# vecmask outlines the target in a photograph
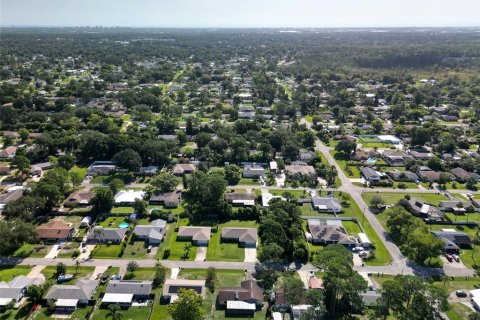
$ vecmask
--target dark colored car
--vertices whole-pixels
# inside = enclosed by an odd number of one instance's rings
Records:
[[[468,296],[466,292],[462,290],[458,290],[455,292],[457,297],[466,297]]]

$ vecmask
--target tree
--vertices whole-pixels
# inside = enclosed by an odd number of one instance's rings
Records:
[[[153,283],[152,284],[154,288],[158,288],[158,287],[162,286],[165,280],[166,274],[166,269],[159,265],[158,265],[153,279]]]
[[[120,312],[121,310],[120,306],[117,304],[110,304],[108,307],[109,312],[107,313],[107,317],[109,317],[113,320],[120,320],[123,318],[123,314]]]
[[[225,177],[226,181],[231,185],[235,185],[240,181],[242,173],[242,171],[240,167],[236,165],[232,164],[231,164],[224,167]]]
[[[66,265],[62,263],[58,263],[56,266],[56,276],[60,276],[61,275],[66,274]]]
[[[0,252],[5,256],[12,253],[22,246],[26,242],[33,243],[36,237],[36,231],[35,227],[31,224],[23,221],[17,218],[13,219],[5,220],[0,220]]]
[[[125,149],[115,154],[112,158],[112,162],[116,164],[118,167],[126,169],[133,172],[138,172],[140,169],[142,162],[142,160],[138,152],[135,151],[131,149]]]
[[[27,287],[26,292],[25,290],[25,295],[29,301],[33,304],[36,304],[40,302],[45,294],[46,290],[45,286],[41,285],[35,285],[35,284]]]
[[[160,173],[151,180],[151,185],[154,186],[156,192],[157,191],[162,192],[166,192],[174,190],[178,184],[178,181],[176,177],[169,173],[163,172],[161,173]]]
[[[69,170],[75,166],[75,157],[71,155],[63,155],[59,157],[57,161],[58,161],[58,166],[63,168],[67,170]]]
[[[148,213],[147,208],[147,202],[142,199],[135,199],[134,204],[134,211],[139,217],[143,217],[144,216]]]
[[[184,253],[182,258],[184,259],[184,260],[188,258],[191,251],[192,246],[191,243],[186,243],[184,246]]]
[[[356,149],[356,144],[354,141],[346,140],[340,140],[338,144],[335,147],[335,151],[340,152],[341,152],[346,156],[350,156]]]
[[[16,166],[20,173],[25,174],[25,175],[29,173],[30,169],[30,161],[27,157],[20,155],[16,155],[12,162],[12,165]]]
[[[124,181],[118,178],[113,178],[109,184],[109,188],[112,192],[113,194],[117,194],[116,193],[121,190],[120,189],[124,187]]]
[[[40,181],[37,185],[34,191],[35,194],[45,199],[45,206],[50,209],[59,204],[63,199],[63,195],[57,185],[52,184],[45,181]]]
[[[131,274],[133,275],[138,268],[139,266],[137,262],[135,261],[130,261],[127,265],[127,271]]]
[[[380,134],[383,128],[383,122],[379,120],[375,120],[371,123],[374,134]]]
[[[370,205],[374,207],[377,207],[381,206],[385,204],[385,202],[382,197],[378,196],[373,196],[370,201]]]
[[[326,312],[324,301],[324,295],[321,289],[309,289],[305,295],[307,304],[311,306],[307,311],[307,314],[302,314],[302,320],[313,320],[322,319]]]
[[[217,279],[216,275],[216,271],[214,267],[209,267],[207,270],[206,283],[206,287],[213,293],[215,290],[215,283]]]
[[[285,297],[288,302],[293,305],[297,305],[301,303],[304,297],[305,293],[305,288],[302,280],[296,277],[290,275],[283,278],[283,288]]]
[[[113,207],[114,201],[114,197],[111,190],[109,189],[98,189],[95,193],[95,195],[92,200],[92,203],[94,212],[99,213],[106,213],[110,212]]]
[[[259,260],[265,262],[280,262],[283,260],[283,256],[285,251],[282,247],[274,243],[270,243],[262,246],[259,257]]]
[[[187,200],[191,206],[193,213],[198,214],[206,213],[209,214],[220,214],[224,213],[224,194],[227,184],[222,174],[217,173],[207,174],[200,172],[194,174],[189,188]]]
[[[262,263],[256,263],[254,269],[254,275],[253,273],[254,278],[258,281],[259,285],[265,290],[270,290],[276,282],[279,275],[279,274],[280,273],[270,266]]]
[[[80,173],[75,171],[70,171],[69,174],[70,180],[74,186],[79,186],[82,182],[82,177]]]
[[[180,289],[178,292],[178,299],[176,300],[168,306],[168,310],[173,320],[203,320],[205,316],[205,310],[204,312],[202,297],[193,290]]]
[[[4,306],[4,311],[8,311],[8,312],[9,317],[11,313],[15,306],[16,302],[13,298],[9,303]]]

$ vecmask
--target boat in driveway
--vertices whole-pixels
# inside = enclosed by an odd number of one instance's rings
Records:
[[[74,277],[73,276],[72,274],[63,274],[59,276],[58,275],[57,282],[65,282],[70,280]]]

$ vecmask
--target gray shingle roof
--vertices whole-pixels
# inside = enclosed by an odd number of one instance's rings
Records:
[[[152,281],[143,281],[123,280],[118,281],[110,281],[106,289],[106,293],[113,294],[124,294],[145,295],[150,295],[152,288]]]

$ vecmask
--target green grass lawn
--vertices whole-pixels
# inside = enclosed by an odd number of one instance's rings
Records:
[[[220,243],[221,233],[221,227],[219,227],[219,232],[213,233],[210,239],[207,251],[207,261],[243,261],[245,256],[244,248],[239,247],[238,243]]]
[[[118,228],[121,223],[125,222],[129,223],[127,222],[125,217],[107,217],[105,220],[98,223],[96,224],[98,225],[105,228]]]
[[[165,236],[164,236],[163,240],[158,248],[156,257],[162,259],[164,254],[165,250],[169,248],[172,242],[175,238],[173,237],[175,233],[174,230],[176,225],[172,224],[168,224],[166,228]]]
[[[125,207],[119,206],[121,207],[116,207],[112,208],[111,213],[114,214],[121,214],[128,215],[134,212],[134,208],[132,207]]]
[[[396,204],[399,200],[404,198],[407,193],[387,193],[389,192],[382,193],[370,192],[366,192],[362,194],[363,199],[365,200],[367,204],[370,204],[370,201],[373,196],[379,196],[384,200],[386,204]],[[444,195],[435,193],[421,193],[415,194],[413,193],[409,193],[410,196],[422,199],[426,202],[436,205],[438,205],[438,202],[442,200],[448,200]]]
[[[79,249],[79,244],[75,242],[71,242],[67,243],[63,246],[58,255],[59,258],[67,258],[72,257],[73,252],[78,249]]]
[[[8,282],[17,276],[23,275],[27,275],[30,271],[32,268],[28,266],[24,266],[18,265],[16,266],[0,266],[0,282]]]
[[[106,245],[96,245],[93,251],[92,252],[92,257],[95,258],[119,258],[121,251],[121,246],[120,244],[116,244],[108,245],[104,244]]]
[[[358,233],[362,233],[362,231],[357,223],[353,221],[342,221],[342,224],[349,235],[352,236],[357,237],[358,235]]]
[[[128,243],[126,248],[122,257],[122,259],[143,259],[147,257],[147,248],[144,241],[134,241],[132,244]]]
[[[124,279],[129,280],[153,280],[154,276],[155,276],[156,270],[155,268],[139,268],[132,274],[127,273],[124,278]]]
[[[450,304],[450,309],[444,313],[448,316],[449,320],[460,320],[467,319],[468,315],[472,313],[472,310],[468,307],[459,302]]]
[[[51,250],[51,246],[38,244],[31,244],[25,243],[11,255],[14,257],[21,258],[33,257],[31,258],[42,258]]]
[[[122,319],[129,320],[142,320],[149,319],[150,312],[152,308],[152,303],[147,306],[139,307],[131,307],[125,310],[123,308],[120,313],[122,314]],[[104,308],[99,308],[93,313],[90,319],[97,320],[101,320],[110,319],[109,310]]]
[[[229,270],[217,269],[216,271],[217,279],[217,283],[216,287],[234,287],[239,286],[241,281],[245,280],[245,273],[240,270]],[[202,280],[206,279],[207,269],[181,269],[178,277],[180,278],[192,280]]]
[[[241,178],[238,184],[239,185],[256,186],[260,186],[258,179],[246,178]]]
[[[64,284],[74,284],[80,279],[85,279],[90,277],[94,271],[95,267],[86,267],[82,266],[78,267],[78,272],[75,274],[75,267],[73,266],[67,266],[66,269],[66,273],[76,275],[71,280],[61,283]],[[47,279],[56,280],[55,274],[56,272],[56,266],[46,266],[41,272],[46,278]]]
[[[360,167],[350,164],[360,164],[359,162],[353,161],[350,160],[345,157],[344,157],[342,153],[338,153],[331,149],[330,153],[333,157],[344,173],[348,178],[359,178],[361,177],[359,169],[358,168]],[[350,167],[351,173],[346,171],[346,167]]]
[[[191,243],[190,241],[177,241],[177,232],[174,232],[169,245],[170,253],[169,260],[182,260],[184,259],[183,254],[184,256],[184,248],[186,244]],[[193,245],[192,246],[190,252],[188,256],[185,260],[194,260],[196,255],[197,247]]]
[[[75,165],[73,168],[71,168],[69,172],[74,172],[78,173],[82,180],[84,179],[87,174],[88,168],[85,168],[79,167]]]
[[[452,221],[471,221],[480,222],[480,213],[476,212],[472,213],[467,213],[463,215],[456,215],[452,213],[446,213],[446,216]]]
[[[308,199],[310,198],[310,194],[306,191],[304,190],[283,190],[279,189],[281,190],[269,190],[270,193],[277,196],[281,196],[285,193],[289,193],[290,194],[296,199],[305,198],[303,199]]]

